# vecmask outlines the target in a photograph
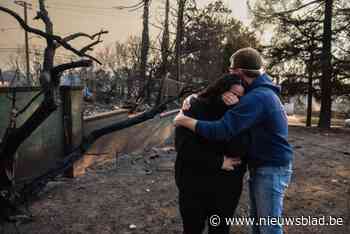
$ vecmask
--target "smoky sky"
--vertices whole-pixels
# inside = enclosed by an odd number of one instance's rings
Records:
[[[140,35],[142,28],[142,9],[132,12],[125,10],[118,10],[112,7],[131,5],[137,3],[137,0],[73,0],[47,0],[48,11],[54,25],[54,32],[62,36],[79,31],[80,32],[93,33],[103,29],[109,30],[109,34],[103,37],[103,45],[108,46],[117,40],[124,41],[131,35]],[[6,60],[13,51],[12,49],[24,46],[24,32],[13,18],[0,11],[0,48],[7,48],[8,50],[0,49],[0,66],[5,66]],[[223,0],[233,11],[233,16],[245,23],[249,22],[249,18],[246,4],[246,0]],[[150,22],[156,25],[160,25],[164,9],[164,0],[153,0],[150,15],[151,17]],[[43,28],[43,23],[32,20],[35,16],[38,5],[37,0],[27,0],[27,2],[32,4],[32,9],[28,11],[28,23],[33,26]],[[13,10],[23,16],[23,8],[14,4],[14,0],[0,0],[0,4]],[[43,41],[31,34],[30,37],[30,46],[43,46]],[[151,37],[157,37],[159,30],[152,26],[150,27]],[[198,5],[203,6],[212,1],[209,0],[197,0]],[[78,46],[88,42],[80,40],[74,43]]]

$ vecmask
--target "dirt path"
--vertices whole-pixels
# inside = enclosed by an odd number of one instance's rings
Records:
[[[144,157],[140,155],[123,155],[116,161],[112,159],[90,169],[85,176],[72,180],[61,180],[50,183],[48,192],[43,195],[39,201],[33,204],[31,210],[35,218],[33,222],[26,224],[22,224],[19,228],[21,232],[26,234],[37,233],[58,234],[69,233],[88,233],[101,234],[106,233],[129,234],[164,234],[181,233],[181,221],[177,207],[177,192],[173,177],[173,163],[175,159],[175,152],[167,147],[157,151],[145,153]],[[345,224],[341,226],[285,226],[286,234],[312,234],[316,233],[333,234],[350,234],[349,220],[350,210],[350,155],[343,152],[350,152],[350,132],[341,131],[323,132],[297,127],[290,127],[290,140],[295,148],[295,155],[294,174],[285,199],[285,216],[291,217],[310,216],[316,217],[323,216],[341,217]],[[245,188],[237,214],[239,216],[247,216],[248,211],[247,198],[247,189]],[[232,233],[248,233],[246,226],[233,227]],[[14,229],[10,226],[6,226],[5,233],[15,233]]]

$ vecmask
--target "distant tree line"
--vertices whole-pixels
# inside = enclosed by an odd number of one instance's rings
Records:
[[[261,0],[249,5],[254,18],[253,24],[257,30],[263,31],[267,30],[272,34],[271,39],[264,47],[265,57],[268,58],[269,70],[279,83],[281,83],[284,89],[284,94],[289,95],[304,94],[308,95],[307,125],[311,127],[312,101],[312,97],[318,98],[321,102],[321,108],[319,116],[319,127],[328,128],[331,126],[332,102],[336,97],[343,96],[347,96],[350,100],[350,45],[349,41],[350,37],[350,2],[345,0],[284,0],[280,1],[266,0]]]
[[[97,52],[97,56],[104,64],[99,68],[113,72],[115,80],[111,81],[121,85],[126,84],[126,93],[122,95],[129,100],[148,104],[159,103],[166,94],[164,90],[172,89],[172,93],[176,93],[182,85],[203,86],[216,79],[228,69],[230,55],[240,48],[250,46],[260,49],[260,45],[254,33],[233,17],[229,8],[221,1],[215,1],[200,9],[194,0],[178,0],[177,2],[165,1],[163,18],[159,25],[153,25],[161,31],[156,39],[150,41],[148,33],[150,1],[144,1],[138,5],[120,7],[124,9],[143,9],[143,29],[141,37],[132,36],[123,43],[118,41],[113,45]],[[171,87],[168,87],[171,80]]]

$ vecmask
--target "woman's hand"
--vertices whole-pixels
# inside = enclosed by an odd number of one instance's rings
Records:
[[[197,120],[196,120],[184,115],[183,111],[181,110],[174,119],[174,121],[173,121],[175,126],[182,126],[187,128],[193,131],[195,131],[195,127],[197,122]]]
[[[191,106],[190,102],[192,98],[196,98],[199,96],[196,94],[192,94],[189,96],[183,101],[182,110],[189,110]]]
[[[239,98],[237,97],[238,96],[229,91],[226,92],[222,95],[222,99],[224,103],[228,106],[234,105],[238,103],[239,102]]]
[[[228,171],[233,171],[235,167],[241,164],[241,162],[240,158],[231,158],[224,156],[224,160],[222,165],[222,169]]]

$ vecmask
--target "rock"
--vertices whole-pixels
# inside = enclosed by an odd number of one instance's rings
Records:
[[[129,229],[136,229],[138,227],[134,224],[130,224],[129,227]]]
[[[345,122],[345,126],[346,128],[350,128],[350,119],[346,119]]]

